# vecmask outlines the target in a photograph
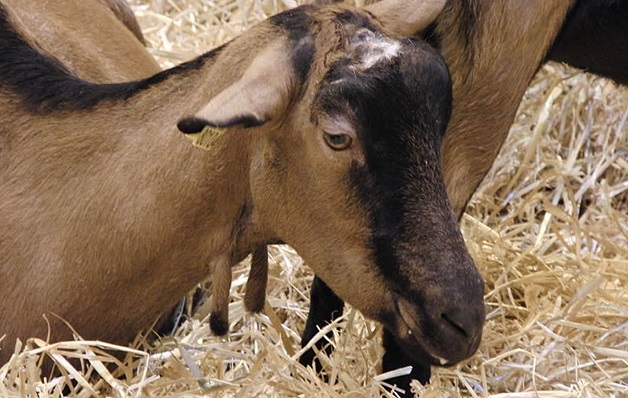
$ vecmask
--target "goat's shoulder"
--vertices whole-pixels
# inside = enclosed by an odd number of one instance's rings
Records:
[[[0,3],[0,52],[6,56],[0,57],[0,90],[3,95],[18,99],[27,111],[43,113],[62,110],[86,110],[91,108],[105,100],[124,100],[143,90],[163,81],[176,74],[200,68],[206,60],[215,56],[221,49],[217,49],[189,62],[180,65],[169,70],[158,73],[143,79],[120,83],[98,84],[81,79],[56,58],[40,48],[7,7]]]

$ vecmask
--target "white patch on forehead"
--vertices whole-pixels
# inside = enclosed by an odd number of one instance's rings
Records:
[[[361,71],[365,71],[382,62],[388,62],[394,58],[400,53],[401,43],[388,37],[364,28],[357,31],[351,39],[349,43],[349,48],[356,63],[352,67]]]

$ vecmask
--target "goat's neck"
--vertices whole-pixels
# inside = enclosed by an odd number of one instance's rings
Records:
[[[158,175],[167,176],[170,189],[179,190],[184,204],[187,200],[198,201],[189,204],[189,209],[200,209],[198,216],[205,222],[209,242],[214,242],[210,252],[222,255],[231,255],[237,260],[262,238],[250,221],[251,203],[249,180],[251,149],[250,130],[242,128],[230,128],[211,149],[205,150],[194,147],[175,126],[183,116],[195,113],[223,89],[240,78],[249,62],[247,55],[237,58],[229,46],[214,58],[205,60],[195,71],[174,74],[163,82],[146,90],[130,100],[131,108],[149,110],[133,123],[138,130],[136,137],[127,136],[130,146],[141,152],[143,146],[149,146],[169,160],[155,166]],[[138,115],[123,105],[116,110],[124,113],[123,120],[132,119]],[[245,49],[238,54],[254,54],[253,49]]]
[[[487,102],[508,101],[517,105],[526,87],[553,41],[570,7],[570,1],[556,0],[536,0],[523,3],[515,0],[497,2],[476,0],[471,2],[461,1],[452,1],[440,21],[438,28],[443,54],[450,66],[455,97],[463,106],[475,104],[470,101],[463,101],[459,99],[470,95]],[[507,82],[508,86],[499,91],[493,88]],[[483,91],[487,95],[478,95]],[[518,18],[508,18],[514,15]]]
[[[436,30],[444,56],[450,68],[452,76],[454,99],[453,112],[443,146],[445,177],[451,202],[457,215],[461,213],[468,198],[484,176],[504,141],[526,87],[537,70],[556,35],[572,2],[561,0],[538,0],[521,2],[517,0],[499,1],[467,1],[458,0],[450,2],[438,21]]]
[[[51,209],[67,207],[68,198],[77,198],[71,219],[61,221],[69,224],[66,229],[75,231],[78,238],[69,242],[77,247],[66,250],[67,256],[76,256],[82,247],[95,244],[110,246],[112,251],[128,246],[133,252],[119,253],[122,262],[140,263],[128,268],[140,273],[151,267],[169,268],[173,271],[163,274],[175,278],[177,262],[193,262],[184,268],[193,274],[188,280],[200,280],[203,272],[207,273],[211,263],[221,256],[231,256],[237,260],[264,237],[259,236],[249,219],[251,203],[249,183],[249,132],[244,129],[230,129],[209,152],[195,147],[175,127],[181,117],[194,113],[225,87],[239,78],[248,63],[246,59],[234,59],[233,52],[226,51],[191,68],[169,73],[168,77],[144,89],[125,100],[103,101],[87,111],[60,112],[36,122],[27,113],[23,121],[25,125],[40,124],[22,131],[50,138],[33,140],[26,153],[37,153],[25,177],[52,194],[48,205]],[[81,253],[87,262],[91,253]],[[54,220],[51,232],[59,227]],[[62,259],[62,263],[76,260]]]

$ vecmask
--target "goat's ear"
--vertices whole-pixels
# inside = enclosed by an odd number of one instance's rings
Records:
[[[379,18],[387,28],[402,36],[410,36],[424,29],[435,20],[445,6],[447,0],[383,0],[368,6],[365,8]]]
[[[196,134],[207,128],[224,128],[236,126],[249,127],[261,125],[286,111],[295,80],[293,76],[293,70],[289,56],[290,52],[285,41],[280,41],[270,45],[259,53],[253,60],[240,79],[223,90],[193,115],[182,118],[177,125],[180,131],[186,134]]]

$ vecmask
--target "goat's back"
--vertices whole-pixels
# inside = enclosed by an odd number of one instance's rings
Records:
[[[81,78],[99,83],[126,81],[147,77],[159,71],[159,66],[140,41],[137,32],[131,32],[137,24],[128,10],[124,13],[126,4],[118,0],[69,0],[57,1],[35,0],[0,0],[10,10],[14,18],[18,19],[24,34],[44,51],[56,57]]]

